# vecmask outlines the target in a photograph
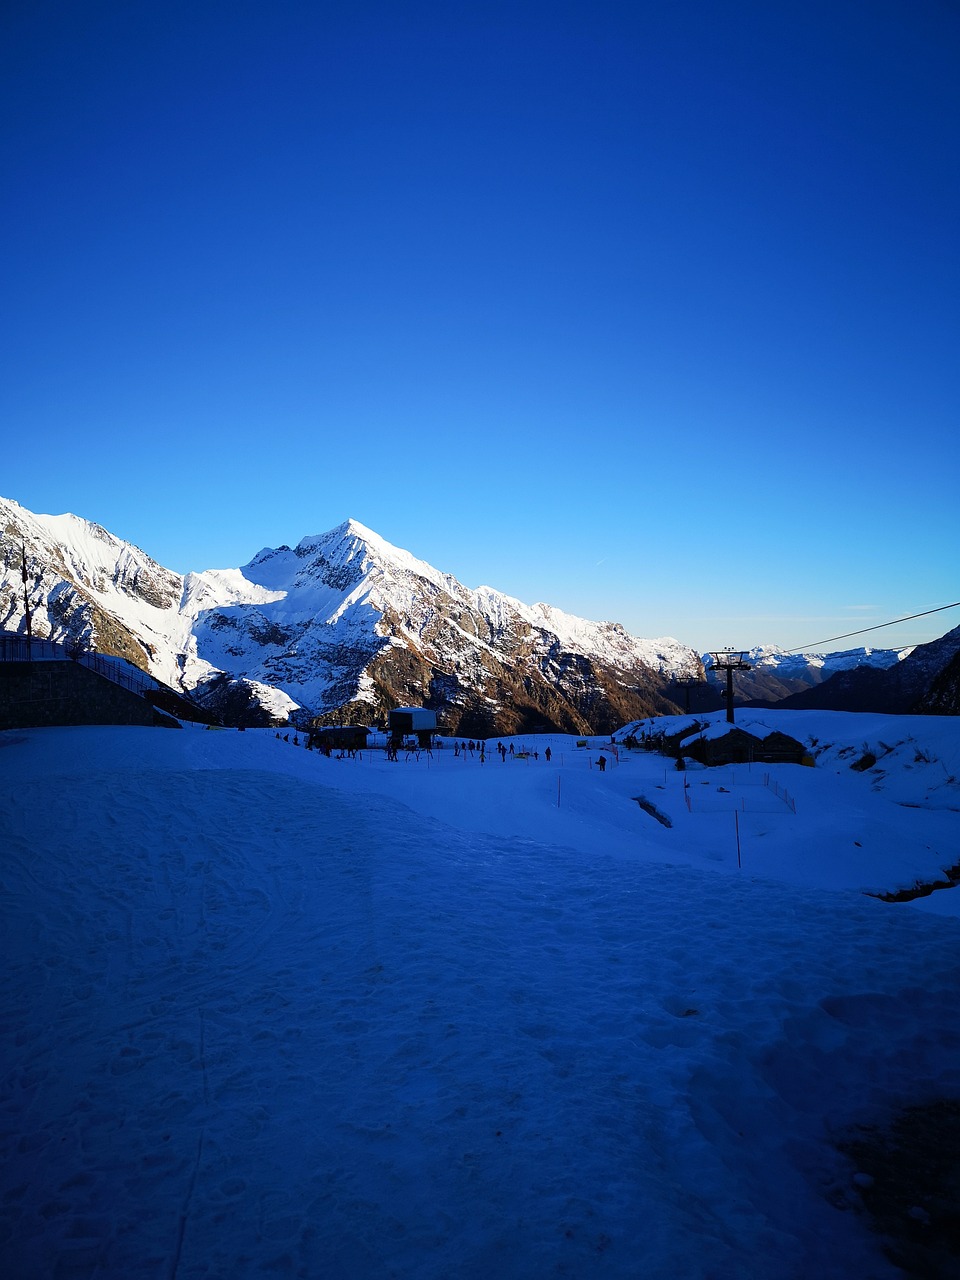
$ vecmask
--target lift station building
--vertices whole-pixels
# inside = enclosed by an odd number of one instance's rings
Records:
[[[430,746],[432,737],[437,731],[437,716],[436,711],[424,708],[406,707],[399,707],[388,712],[388,727],[390,739],[395,742],[400,742],[408,735],[415,735],[420,746],[426,748]]]

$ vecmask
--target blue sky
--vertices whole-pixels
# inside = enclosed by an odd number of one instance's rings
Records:
[[[960,252],[960,7],[947,0],[527,3],[347,3],[10,0],[0,11],[0,252],[3,262],[0,492],[43,514],[70,511],[97,521],[177,571],[230,566],[353,517],[459,579],[707,648],[768,642],[795,647],[960,599]],[[864,636],[858,643],[915,644],[960,623],[958,609]]]

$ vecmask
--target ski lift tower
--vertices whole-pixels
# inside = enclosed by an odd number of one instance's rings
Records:
[[[691,705],[691,688],[703,683],[699,676],[687,674],[676,676],[674,683],[684,690],[685,712],[690,715]]]
[[[745,651],[737,651],[729,649],[711,653],[714,660],[714,668],[719,671],[726,671],[726,700],[727,704],[726,719],[730,724],[734,723],[733,693],[733,674],[735,670],[742,671],[751,669],[750,664],[745,661]]]

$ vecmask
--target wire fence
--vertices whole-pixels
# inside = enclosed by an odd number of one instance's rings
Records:
[[[795,799],[786,788],[782,787],[774,780],[772,780],[769,774],[764,774],[764,786],[773,791],[778,798],[782,799],[791,812],[795,814],[797,812]]]

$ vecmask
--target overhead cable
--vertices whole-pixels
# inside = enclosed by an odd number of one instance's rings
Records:
[[[787,649],[787,653],[808,652],[821,645],[863,634],[868,632],[911,620],[960,606],[960,601],[950,604],[883,623],[841,635],[822,640],[805,645]]]

